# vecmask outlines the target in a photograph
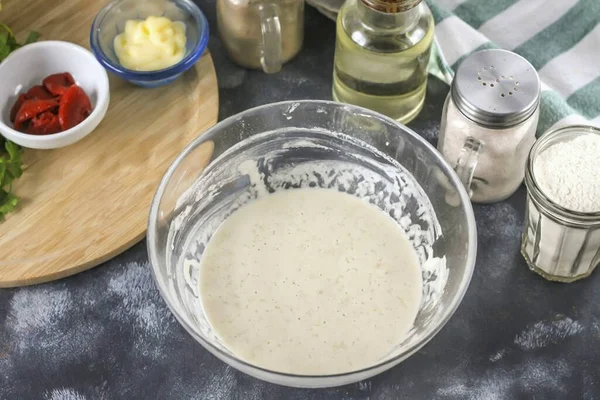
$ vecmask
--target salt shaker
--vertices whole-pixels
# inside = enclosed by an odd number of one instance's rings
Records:
[[[529,152],[534,143],[539,114],[539,104],[541,83],[534,67],[522,57],[512,52],[499,49],[491,49],[477,52],[467,57],[458,68],[443,108],[438,149],[455,169],[474,202],[489,203],[503,200],[515,192],[523,180],[526,161]]]
[[[217,0],[217,25],[222,40],[231,58],[238,64],[247,68],[262,69],[267,73],[276,73],[281,70],[282,64],[290,60],[300,51],[303,42],[304,28],[304,0]]]
[[[597,158],[600,153],[600,129],[584,126],[568,126],[544,134],[536,143],[531,150],[525,176],[525,182],[528,194],[525,223],[522,237],[521,252],[530,268],[550,281],[570,282],[587,277],[600,262],[600,175],[597,165]],[[555,152],[545,153],[554,148]]]

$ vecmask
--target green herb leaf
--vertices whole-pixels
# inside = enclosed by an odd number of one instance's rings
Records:
[[[18,203],[18,199],[9,191],[0,188],[0,220],[3,220],[5,215],[13,211],[16,207]]]
[[[12,31],[9,27],[4,24],[0,24],[0,62],[6,58],[11,52],[23,46],[17,42]],[[30,32],[26,40],[23,45],[29,44],[36,41],[40,37],[39,33],[35,32]]]
[[[10,54],[11,50],[8,46],[3,46],[5,47],[0,47],[0,60],[3,60]]]
[[[7,152],[9,156],[9,162],[7,165],[7,172],[11,174],[13,179],[19,178],[22,174],[22,148],[16,144],[10,141],[6,141],[5,146]]]
[[[11,193],[13,180],[21,176],[22,174],[22,148],[14,143],[4,139],[4,143],[5,153],[0,153],[0,220],[3,219],[4,215],[14,210],[18,202],[17,198]]]
[[[3,30],[9,33],[9,36],[14,36],[11,29],[5,24],[1,23],[0,24],[0,30]]]
[[[11,142],[0,136],[0,221],[3,220],[5,215],[14,210],[18,203],[18,199],[12,192],[12,182],[22,175],[22,148],[16,144]],[[23,46],[16,41],[11,29],[4,24],[0,24],[0,63],[13,51]],[[24,44],[25,45],[36,41],[40,35],[36,32],[30,32]]]
[[[19,47],[19,45],[17,42],[15,37],[10,34],[9,35],[7,38],[7,44],[11,49],[15,49]]]
[[[37,41],[39,39],[40,35],[38,32],[35,32],[33,31],[29,33],[24,43],[24,45],[30,44]]]
[[[0,188],[4,187],[8,185],[9,185],[12,180],[8,175],[7,173],[7,169],[5,160],[2,158],[0,158]]]
[[[0,32],[0,47],[3,47],[7,45],[9,36],[9,33],[5,31],[1,31],[3,32]]]

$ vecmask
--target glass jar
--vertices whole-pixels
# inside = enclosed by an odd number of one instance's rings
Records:
[[[337,101],[362,106],[381,113],[406,124],[417,116],[424,104],[427,80],[427,69],[434,32],[434,21],[430,10],[426,4],[420,0],[349,0],[344,3],[338,15],[337,22],[333,85],[333,98]]]
[[[304,33],[304,0],[217,0],[217,22],[219,33],[224,45],[233,61],[246,68],[262,69],[267,73],[276,73],[280,71],[283,64],[293,58],[300,50],[302,46]]]
[[[525,166],[528,154],[534,143],[539,114],[539,103],[541,84],[537,73],[532,65],[522,57],[509,51],[497,49],[490,49],[474,53],[465,59],[458,68],[443,108],[438,148],[449,163],[453,165],[474,202],[489,203],[503,200],[513,194],[523,181]]]
[[[583,135],[600,135],[600,130],[592,127],[572,126],[550,131],[540,138],[532,148],[527,165],[525,180],[528,194],[525,223],[522,237],[521,252],[531,270],[552,281],[569,282],[588,277],[600,262],[600,212],[577,212],[566,208],[552,201],[542,190],[536,177],[534,165],[537,158],[543,152],[556,144],[572,140]]]

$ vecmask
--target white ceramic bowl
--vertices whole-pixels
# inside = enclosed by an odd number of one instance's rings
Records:
[[[15,51],[0,64],[0,76],[2,80],[0,87],[0,134],[12,141],[27,148],[44,149],[60,148],[74,143],[82,139],[94,130],[105,116],[109,103],[109,83],[107,73],[91,52],[82,47],[69,42],[57,41],[43,41],[25,46]],[[93,108],[92,113],[82,122],[76,126],[65,131],[49,135],[35,135],[19,132],[13,129],[13,125],[10,121],[10,111],[19,94],[26,91],[34,85],[39,85],[46,76],[63,72],[70,72],[78,85],[82,87],[89,97]]]

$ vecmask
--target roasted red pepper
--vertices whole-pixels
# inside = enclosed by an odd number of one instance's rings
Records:
[[[43,81],[43,85],[37,85],[32,87],[24,94],[19,95],[10,112],[10,117],[15,129],[25,133],[40,135],[54,134],[71,128],[79,124],[91,114],[92,108],[90,100],[84,90],[76,84],[71,74],[66,72],[48,76]]]
[[[17,100],[13,106],[10,113],[10,121],[14,123],[15,121],[16,116],[22,105],[26,100],[26,96],[23,94],[19,94]]]
[[[25,95],[25,96],[28,100],[37,99],[51,99],[55,97],[54,95],[47,90],[44,86],[40,85],[36,85],[31,88]]]
[[[58,116],[51,111],[45,111],[32,118],[28,128],[28,132],[27,133],[39,135],[44,135],[57,133],[61,131],[61,127],[59,123]]]
[[[65,91],[60,100],[60,104],[58,113],[58,117],[62,130],[67,130],[79,124],[88,117],[92,110],[91,104],[89,99],[85,92],[78,85],[73,85]]]
[[[75,84],[75,82],[71,74],[67,72],[50,75],[43,80],[43,84],[48,91],[54,95],[59,96],[63,94],[68,88]]]
[[[39,114],[45,111],[58,107],[59,103],[54,99],[45,99],[41,100],[26,100],[21,106],[19,110],[16,115],[14,124],[16,129],[20,131],[25,131],[25,127],[24,125],[26,121],[30,120]]]

